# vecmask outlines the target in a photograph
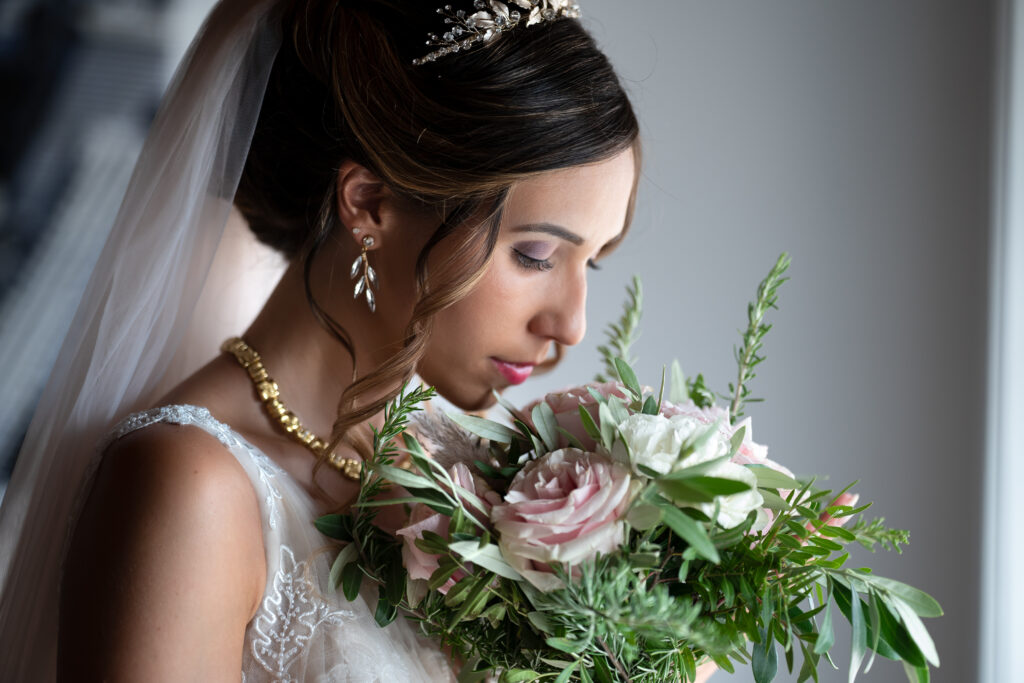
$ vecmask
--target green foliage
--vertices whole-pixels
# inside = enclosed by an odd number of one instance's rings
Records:
[[[400,613],[467,663],[458,680],[473,683],[494,669],[502,682],[555,681],[658,683],[695,680],[698,665],[710,660],[726,671],[748,665],[759,683],[771,682],[783,666],[801,681],[816,680],[822,658],[831,663],[837,617],[851,624],[852,644],[848,680],[873,666],[876,655],[903,661],[910,681],[928,681],[930,667],[939,665],[938,653],[921,619],[941,616],[936,600],[914,587],[847,566],[849,543],[900,551],[909,533],[885,527],[883,520],[856,520],[847,528],[830,525],[829,518],[855,517],[868,508],[830,505],[842,491],[815,488],[815,481],[798,481],[766,466],[750,465],[756,485],[715,476],[714,467],[733,456],[743,442],[744,430],[734,432],[726,455],[691,466],[686,461],[719,431],[719,423],[695,434],[680,448],[675,468],[665,475],[637,464],[618,428],[631,414],[659,412],[666,381],[656,393],[644,391],[627,354],[637,335],[641,299],[639,279],[633,282],[623,317],[609,330],[609,344],[602,348],[606,376],[621,381],[626,398],[591,392],[597,407],[579,411],[584,430],[608,452],[624,450],[640,484],[624,519],[624,542],[618,549],[575,566],[552,566],[563,587],[549,592],[537,591],[503,555],[479,497],[458,486],[404,429],[409,416],[433,390],[403,391],[387,410],[357,502],[349,513],[316,520],[321,533],[345,543],[331,569],[330,584],[353,599],[365,580],[379,585],[375,620],[384,626]],[[476,460],[476,467],[501,494],[524,464],[555,449],[569,436],[543,401],[525,419],[513,412],[512,427],[472,416],[451,416],[466,431],[489,440],[489,462]],[[423,503],[451,518],[447,535],[425,532],[415,545],[439,558],[430,580],[410,581],[402,565],[399,542],[372,524],[374,512],[381,505]],[[737,355],[740,371],[733,391],[732,419],[739,417],[761,355],[765,312],[773,306],[789,260],[783,253],[748,310],[749,326]],[[698,509],[755,487],[765,503],[734,528],[723,528]],[[715,401],[701,374],[688,381],[674,362],[668,399],[709,407]],[[393,466],[399,436],[414,465],[409,472]],[[409,495],[389,500],[377,500],[387,483],[404,486]]]
[[[627,288],[627,301],[624,306],[623,314],[616,323],[612,323],[606,331],[607,343],[598,347],[598,351],[601,355],[604,365],[604,371],[596,376],[596,382],[606,382],[619,377],[614,360],[618,359],[624,361],[629,365],[635,364],[635,360],[630,354],[631,348],[639,336],[639,324],[642,313],[643,294],[641,282],[638,276],[634,276],[631,283]]]
[[[777,308],[777,291],[780,285],[788,279],[783,276],[790,264],[789,254],[783,253],[764,280],[759,284],[755,301],[748,305],[748,326],[742,334],[742,344],[738,349],[734,349],[734,355],[738,365],[737,383],[729,385],[729,392],[732,396],[730,407],[730,416],[734,422],[742,416],[745,403],[761,400],[751,398],[748,384],[756,376],[754,370],[764,359],[762,353],[764,337],[772,326],[763,321],[769,309]]]

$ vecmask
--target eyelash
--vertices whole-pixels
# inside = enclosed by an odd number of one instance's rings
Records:
[[[551,270],[554,266],[549,259],[536,259],[526,255],[518,250],[513,248],[514,254],[520,265],[527,269],[545,272]],[[588,259],[587,263],[587,267],[593,270],[599,270],[602,268],[592,259]]]

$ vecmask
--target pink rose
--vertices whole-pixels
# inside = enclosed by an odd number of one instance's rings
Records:
[[[398,530],[396,534],[403,538],[402,559],[410,579],[428,579],[439,566],[438,555],[426,552],[415,545],[415,539],[423,539],[423,531],[429,531],[447,538],[451,518],[435,511],[425,504],[418,503],[413,506],[407,526]],[[479,498],[489,513],[493,504],[500,502],[500,496],[488,487],[482,478],[472,473],[464,463],[457,463],[449,469],[449,474],[456,485],[465,489]],[[453,576],[438,590],[445,595],[451,587],[466,574],[457,570]],[[483,522],[487,521],[486,517],[470,504],[465,509]]]
[[[595,441],[589,436],[584,428],[579,412],[579,407],[583,406],[598,423],[598,403],[586,388],[593,388],[605,397],[612,396],[627,397],[620,383],[614,382],[605,383],[593,383],[547,394],[543,399],[532,402],[523,408],[521,417],[528,425],[533,426],[531,414],[534,407],[543,400],[552,408],[558,425],[578,439],[584,450],[593,451],[596,447]],[[559,434],[559,447],[568,447],[569,443],[565,435]]]
[[[504,503],[492,507],[491,519],[500,536],[499,546],[506,561],[538,589],[547,591],[562,587],[562,583],[552,572],[550,565],[557,563],[575,565],[600,553],[614,552],[624,539],[624,526],[621,520],[638,487],[626,469],[604,456],[571,448],[562,448],[530,462],[513,478]]]

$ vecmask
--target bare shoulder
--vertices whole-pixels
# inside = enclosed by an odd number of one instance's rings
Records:
[[[72,538],[62,582],[58,669],[62,678],[109,680],[238,680],[245,628],[262,595],[266,571],[259,506],[248,476],[234,456],[209,434],[195,427],[156,424],[126,436],[108,448]]]

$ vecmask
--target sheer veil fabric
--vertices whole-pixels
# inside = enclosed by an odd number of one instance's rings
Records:
[[[0,512],[0,654],[5,680],[46,681],[55,679],[58,589],[63,549],[94,447],[119,416],[144,406],[197,367],[198,359],[213,354],[222,338],[243,328],[270,288],[239,286],[239,282],[273,283],[280,268],[242,229],[225,229],[280,38],[273,0],[221,0],[210,14],[176,72],[141,153],[124,200],[91,277],[30,426]]]

